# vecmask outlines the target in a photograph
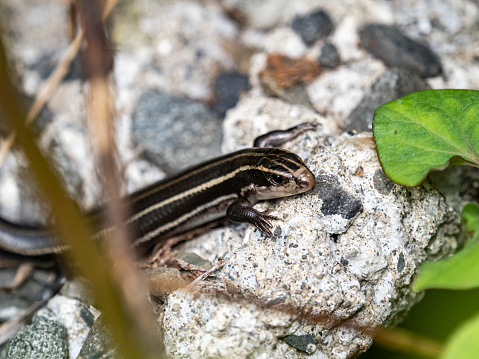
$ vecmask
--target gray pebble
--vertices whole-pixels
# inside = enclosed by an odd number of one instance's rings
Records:
[[[143,147],[145,156],[170,174],[203,161],[210,158],[220,155],[221,133],[221,123],[215,116],[203,103],[179,96],[164,93],[157,90],[147,90],[141,94],[134,110],[132,124],[132,133],[134,145]]]
[[[297,32],[301,37],[304,42],[309,46],[316,42],[318,40],[326,37],[333,31],[334,25],[331,19],[327,13],[322,10],[318,10],[314,12],[304,16],[295,17],[292,22],[291,26],[293,30]]]
[[[391,69],[384,72],[375,82],[364,96],[356,108],[351,113],[345,122],[346,130],[354,130],[358,132],[368,131],[372,131],[372,123],[375,109],[384,104],[402,97],[410,93],[429,89],[429,85],[422,79],[418,76],[406,70],[400,69]]]
[[[247,76],[236,71],[222,73],[216,78],[214,86],[215,100],[214,111],[219,117],[223,118],[228,110],[236,105],[242,92],[248,90],[251,85]]]
[[[375,57],[380,59],[389,67],[398,67],[406,69],[424,78],[437,76],[442,73],[442,68],[438,58],[428,47],[415,41],[404,35],[396,28],[379,24],[369,24],[360,31],[360,46],[365,49]]]
[[[39,316],[33,319],[32,324],[24,327],[11,339],[7,343],[0,353],[0,358],[4,359],[11,358],[33,358],[56,359],[68,358],[68,350],[67,331],[65,327],[59,323]]]
[[[328,68],[333,68],[337,67],[340,63],[341,62],[339,54],[336,47],[331,43],[326,43],[321,49],[321,51],[318,59],[318,63],[322,66]]]

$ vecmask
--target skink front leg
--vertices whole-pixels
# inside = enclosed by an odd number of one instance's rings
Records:
[[[267,147],[277,147],[295,138],[304,132],[316,129],[319,125],[319,123],[313,122],[306,122],[290,128],[285,130],[276,130],[260,136],[256,138],[254,142],[253,147],[258,147],[262,148]]]
[[[251,203],[245,199],[239,199],[233,203],[228,207],[226,215],[230,220],[234,222],[245,223],[249,223],[253,225],[257,228],[264,234],[269,237],[274,237],[271,231],[272,225],[269,220],[282,220],[275,216],[267,215],[268,211],[261,212],[253,208]]]

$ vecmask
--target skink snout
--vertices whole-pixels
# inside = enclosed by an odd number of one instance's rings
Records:
[[[302,167],[297,173],[295,177],[296,178],[296,182],[300,189],[299,193],[305,192],[313,188],[315,184],[315,177],[313,173],[306,167]]]

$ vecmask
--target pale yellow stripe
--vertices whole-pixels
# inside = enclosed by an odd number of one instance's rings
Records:
[[[180,225],[204,210],[215,206],[223,202],[228,200],[238,198],[236,193],[219,197],[212,201],[197,207],[193,210],[179,217],[173,221],[169,222],[162,226],[160,226],[153,230],[147,233],[140,238],[135,241],[135,245],[139,245],[150,240],[154,238],[160,234],[176,227]]]
[[[178,194],[174,196],[168,198],[160,202],[154,204],[148,207],[129,218],[128,223],[131,223],[137,220],[151,212],[191,195],[210,188],[237,175],[239,172],[246,171],[252,169],[258,169],[264,172],[276,173],[275,171],[267,168],[263,166],[249,166],[243,166],[227,174],[204,183],[200,185]]]

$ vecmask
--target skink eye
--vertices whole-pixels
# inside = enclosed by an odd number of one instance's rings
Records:
[[[273,185],[280,185],[284,183],[286,179],[285,178],[281,176],[276,174],[272,174],[270,177],[270,179]]]

